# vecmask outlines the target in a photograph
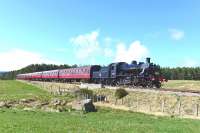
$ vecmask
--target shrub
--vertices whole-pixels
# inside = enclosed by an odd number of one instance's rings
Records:
[[[93,95],[93,91],[88,89],[80,89],[80,93],[84,95],[94,96]]]
[[[116,99],[120,99],[126,96],[127,94],[128,96],[128,92],[124,89],[120,88],[121,89],[117,89],[115,92],[115,95]]]
[[[93,96],[93,91],[88,89],[80,89],[80,90],[76,92],[76,97],[77,95],[80,99],[81,97],[84,98],[82,97],[87,98],[92,98]]]

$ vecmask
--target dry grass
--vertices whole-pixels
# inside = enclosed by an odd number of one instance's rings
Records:
[[[200,81],[188,80],[169,80],[169,81],[163,84],[163,88],[175,89],[179,89],[194,90],[200,90]]]

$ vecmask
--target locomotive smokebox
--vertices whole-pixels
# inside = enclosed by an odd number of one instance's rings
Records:
[[[146,58],[146,63],[149,63],[150,65],[150,58],[148,58],[150,57]]]

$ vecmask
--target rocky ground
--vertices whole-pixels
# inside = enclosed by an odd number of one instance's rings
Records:
[[[16,100],[0,101],[0,108],[9,108],[13,109],[18,108],[26,110],[33,110],[40,109],[44,111],[51,112],[59,112],[66,111],[68,108],[69,110],[68,101],[59,99],[58,98],[54,98],[49,101],[42,101],[34,99],[24,99]]]

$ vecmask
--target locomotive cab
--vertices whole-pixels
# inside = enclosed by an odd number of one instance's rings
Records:
[[[117,65],[118,67],[117,63],[113,63],[109,65],[110,74],[110,78],[116,78],[117,70]]]

